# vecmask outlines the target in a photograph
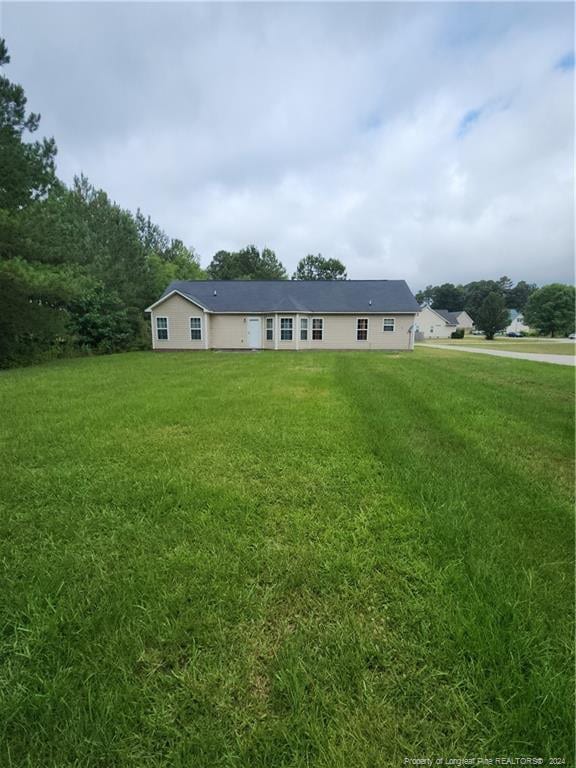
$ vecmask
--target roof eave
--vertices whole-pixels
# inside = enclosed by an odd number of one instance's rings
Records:
[[[174,289],[163,296],[158,300],[143,311],[150,312],[163,302],[175,295],[178,295],[182,298],[200,308],[206,312],[210,312],[211,310],[204,306],[197,300],[191,297],[176,289]]]

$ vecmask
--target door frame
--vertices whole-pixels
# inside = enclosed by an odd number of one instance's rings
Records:
[[[251,349],[262,349],[262,321],[261,317],[257,316],[249,316],[246,318],[247,324],[247,346]],[[258,324],[258,329],[259,335],[258,344],[254,346],[251,342],[251,323],[256,320]]]

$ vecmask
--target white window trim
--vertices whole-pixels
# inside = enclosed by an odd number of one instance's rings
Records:
[[[290,316],[279,316],[280,335],[279,340],[280,343],[292,343],[294,340],[294,318]],[[282,320],[290,320],[292,325],[291,326],[291,339],[282,339]]]
[[[190,340],[192,343],[197,342],[202,342],[204,337],[202,317],[196,316],[189,316],[189,326]],[[192,334],[191,319],[196,319],[200,320],[200,339],[192,339]]]
[[[267,316],[265,319],[265,341],[269,343],[273,343],[275,338],[275,329],[274,316]],[[272,333],[272,338],[268,340],[268,333],[269,329]],[[268,324],[269,320],[272,326],[268,329]]]
[[[169,318],[166,316],[155,316],[155,332],[156,340],[160,342],[169,341],[170,337],[169,322]],[[165,319],[166,321],[166,328],[167,336],[165,339],[161,339],[158,335],[158,320]]]
[[[325,318],[323,317],[316,317],[312,316],[310,326],[310,342],[324,342]],[[322,334],[321,339],[314,339],[313,335],[314,333],[314,320],[320,320],[322,324],[321,332]]]
[[[388,317],[384,317],[382,323],[382,328],[383,332],[395,332],[396,328],[395,326],[395,322],[396,318]],[[384,327],[386,322],[387,321],[392,321],[392,329],[387,329]]]
[[[294,335],[295,339],[295,344],[296,350],[300,350],[300,336],[299,332],[300,322],[300,316],[298,312],[295,317],[295,331]]]
[[[310,340],[309,335],[311,331],[309,319],[308,317],[300,317],[298,333],[299,340],[307,343]],[[302,325],[304,321],[306,324],[306,338],[303,339],[301,335],[303,330]]]
[[[369,317],[356,317],[356,341],[362,343],[368,341],[369,329]],[[359,330],[366,331],[366,339],[359,339],[358,336]],[[359,321],[366,321],[366,329],[359,329]]]

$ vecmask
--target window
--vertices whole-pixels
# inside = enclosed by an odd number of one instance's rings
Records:
[[[301,318],[300,323],[300,341],[308,341],[308,318]]]
[[[386,332],[394,332],[395,330],[395,318],[384,318],[383,321],[383,331]]]
[[[273,341],[273,327],[274,319],[270,317],[271,318],[266,318],[266,340],[269,341]]]
[[[357,318],[357,341],[366,341],[368,337],[368,318]]]
[[[199,341],[202,339],[201,324],[201,317],[190,317],[190,325],[191,341]]]
[[[312,341],[323,341],[323,322],[324,322],[322,318],[312,318]]]
[[[293,337],[293,318],[280,318],[280,337],[281,341],[292,341]]]
[[[156,317],[157,337],[158,340],[168,340],[168,317]]]

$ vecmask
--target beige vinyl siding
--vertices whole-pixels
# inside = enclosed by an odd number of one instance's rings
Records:
[[[211,328],[210,347],[218,349],[237,349],[248,348],[247,341],[247,333],[248,331],[247,318],[253,315],[219,314],[213,314],[211,317]]]
[[[410,329],[414,322],[415,315],[399,315],[391,313],[386,315],[361,315],[305,314],[301,313],[297,315],[279,314],[275,329],[278,333],[277,342],[277,348],[287,350],[342,349],[387,350],[411,350],[411,338]],[[293,341],[282,341],[279,334],[280,328],[280,318],[293,316]],[[368,339],[364,341],[356,341],[356,322],[359,317],[368,317]],[[313,318],[323,318],[323,340],[312,340],[312,322]],[[300,318],[308,318],[308,341],[300,340]],[[383,321],[385,317],[395,319],[395,331],[383,331]],[[272,342],[268,347],[275,347]]]
[[[408,350],[412,347],[410,329],[416,319],[414,315],[400,315],[391,313],[384,315],[355,315],[279,313],[260,316],[263,349],[296,350],[344,349],[349,350]],[[208,340],[208,349],[248,349],[248,318],[258,315],[236,314],[207,314],[200,308],[176,294],[152,309],[153,349],[204,349]],[[282,317],[290,317],[293,321],[293,337],[291,341],[281,341],[280,322]],[[202,341],[192,341],[190,337],[190,320],[193,316],[202,318]],[[157,340],[156,317],[168,317],[168,340]],[[364,341],[356,341],[357,321],[359,317],[368,318],[368,338]],[[323,318],[323,340],[312,340],[313,318]],[[300,340],[300,318],[308,318],[308,340]],[[266,341],[266,317],[273,317],[273,341]],[[383,318],[394,318],[395,326],[394,331],[383,331]]]
[[[163,349],[205,349],[206,316],[203,310],[180,296],[175,294],[160,304],[151,311],[152,340],[153,348],[158,350]],[[190,317],[200,317],[202,322],[202,339],[198,341],[192,341],[190,331]],[[156,320],[159,316],[168,318],[168,340],[161,340],[157,338],[157,327]]]
[[[450,338],[453,331],[456,330],[456,326],[448,325],[444,319],[428,307],[425,307],[416,317],[416,321],[417,329],[422,333],[424,338],[434,338],[439,339]]]
[[[474,328],[474,326],[472,319],[465,310],[457,314],[458,328],[463,328],[467,334],[469,332]]]
[[[309,319],[308,341],[299,341],[300,349],[391,350],[411,350],[411,336],[410,329],[414,322],[415,315],[400,315],[391,313],[384,315],[300,315]],[[312,341],[312,320],[315,316],[324,318],[323,341]],[[357,318],[368,318],[368,328],[367,341],[357,341]],[[395,331],[383,331],[383,324],[384,318],[395,318]]]

